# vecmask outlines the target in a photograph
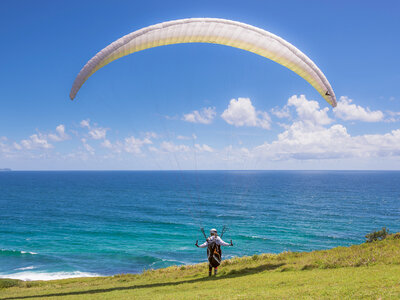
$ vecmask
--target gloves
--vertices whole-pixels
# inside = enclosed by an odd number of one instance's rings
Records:
[[[230,246],[233,246],[233,243],[231,239],[230,244]]]
[[[198,242],[198,240],[196,240],[195,246],[198,247],[199,247]]]

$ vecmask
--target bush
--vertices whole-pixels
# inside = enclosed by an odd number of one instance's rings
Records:
[[[392,238],[395,239],[400,239],[400,233],[394,233],[396,234],[392,234]]]
[[[367,239],[366,242],[371,242],[379,240],[382,240],[386,238],[389,234],[389,230],[384,227],[383,226],[382,230],[372,232],[366,235],[365,238]]]
[[[259,259],[259,255],[255,254],[251,257],[253,258],[251,259],[255,261]]]
[[[7,288],[15,286],[18,286],[20,284],[21,280],[11,279],[0,279],[0,289],[3,288]]]

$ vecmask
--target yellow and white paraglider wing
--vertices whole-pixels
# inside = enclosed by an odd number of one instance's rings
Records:
[[[272,60],[286,67],[299,75],[312,85],[321,95],[324,99],[334,107],[336,106],[336,98],[331,86],[325,76],[312,60],[291,44],[279,37],[269,32],[253,26],[238,22],[229,20],[209,18],[193,18],[166,22],[147,27],[131,33],[117,40],[96,54],[81,70],[74,82],[70,94],[70,98],[74,99],[78,91],[85,81],[95,72],[112,61],[135,52],[159,46],[183,43],[211,43],[229,46],[245,50],[262,56]]]

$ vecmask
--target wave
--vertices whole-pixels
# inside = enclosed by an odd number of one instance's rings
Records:
[[[273,240],[270,238],[265,236],[253,235],[249,236],[251,235],[243,235],[239,234],[238,236],[240,239],[249,240]]]
[[[25,254],[32,255],[36,255],[39,253],[27,251],[12,250],[6,249],[0,249],[0,255],[8,256],[15,255],[27,255]]]
[[[17,268],[14,270],[29,270],[37,268],[34,266],[29,266],[27,267]]]
[[[150,264],[150,267],[155,267],[153,266],[161,265],[161,267],[167,267],[163,264],[172,265],[186,265],[190,263],[188,262],[182,261],[170,259],[161,259],[158,261],[156,261]]]
[[[193,250],[193,247],[185,246],[181,247],[180,247],[175,250],[181,251],[186,250]]]
[[[71,272],[22,272],[7,274],[0,274],[0,278],[4,278],[17,279],[25,281],[48,280],[54,280],[70,278],[85,277],[95,277],[102,276],[102,275],[94,273],[84,272],[78,271],[75,271]]]

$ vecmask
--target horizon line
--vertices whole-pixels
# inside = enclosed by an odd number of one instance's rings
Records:
[[[56,170],[48,169],[16,169],[16,170],[9,168],[0,168],[0,172],[153,172],[157,171],[162,172],[185,172],[189,171],[193,172],[222,171],[386,171],[399,172],[400,170],[384,169],[197,169],[167,169],[163,170],[157,169],[133,169],[129,170],[119,169],[73,169],[70,170],[66,169],[54,169]]]

